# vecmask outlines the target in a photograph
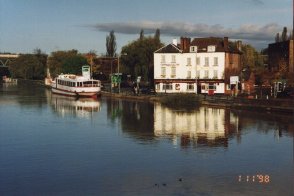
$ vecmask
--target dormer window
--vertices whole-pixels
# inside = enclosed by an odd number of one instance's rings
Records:
[[[197,52],[197,46],[190,46],[190,52]]]
[[[215,52],[215,47],[216,49],[215,45],[209,45],[207,48],[207,52]]]

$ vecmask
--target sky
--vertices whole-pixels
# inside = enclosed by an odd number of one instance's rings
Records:
[[[232,40],[240,40],[246,44],[250,44],[259,49],[266,48],[268,44],[274,42],[275,35],[286,26],[288,30],[292,29],[293,19],[292,0],[176,0],[0,0],[0,52],[23,53],[32,53],[34,49],[39,48],[49,55],[52,51],[76,49],[83,54],[92,50],[101,55],[106,52],[106,36],[114,29],[117,45],[117,53],[121,52],[121,47],[137,39],[142,28],[145,36],[153,35],[158,27],[161,32],[161,41],[166,44],[171,43],[173,39],[178,39],[182,36],[194,38],[201,37],[228,37]]]

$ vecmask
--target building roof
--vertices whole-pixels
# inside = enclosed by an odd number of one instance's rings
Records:
[[[224,38],[212,37],[209,37],[205,38],[196,38],[191,42],[190,46],[197,46],[197,52],[199,53],[203,52],[207,52],[207,47],[212,45],[216,46],[215,51],[216,52],[225,52],[234,53],[238,53],[242,52],[238,50],[236,46]]]
[[[169,44],[155,51],[155,53],[182,53],[182,50],[177,46],[173,44]]]

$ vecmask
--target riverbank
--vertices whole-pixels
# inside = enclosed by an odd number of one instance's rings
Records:
[[[266,99],[260,99],[250,98],[252,99],[238,97],[234,97],[222,95],[223,96],[217,95],[212,96],[202,95],[194,95],[191,97],[190,95],[188,99],[185,99],[186,102],[193,101],[198,102],[195,104],[189,104],[192,106],[187,108],[191,110],[191,107],[197,107],[194,105],[203,105],[211,107],[218,107],[235,109],[240,110],[246,110],[263,112],[278,113],[282,113],[292,115],[294,114],[294,99],[276,99],[272,98]],[[178,102],[177,103],[173,97],[175,95],[177,99],[181,99],[181,97],[186,95],[172,94],[161,94],[151,95],[141,94],[138,96],[134,95],[131,91],[124,91],[120,93],[111,93],[107,91],[102,91],[102,96],[107,97],[111,97],[120,99],[124,99],[141,101],[158,102],[162,103],[171,101],[167,105],[175,106]],[[44,81],[36,80],[29,80],[19,79],[19,83],[31,83],[35,85],[40,85],[46,87],[44,84]]]
[[[236,97],[224,96],[216,96],[198,95],[194,95],[196,103],[202,105],[213,107],[218,107],[235,109],[240,110],[246,110],[263,112],[280,113],[290,114],[294,114],[294,99],[252,99]],[[103,91],[101,96],[109,97],[133,100],[145,101],[156,102],[163,102],[167,97],[178,96],[180,99],[181,95],[163,94],[151,95],[141,95],[137,96],[132,94],[120,93],[121,94],[116,93],[112,93]]]

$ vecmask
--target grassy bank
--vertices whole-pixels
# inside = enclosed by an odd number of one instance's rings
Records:
[[[164,106],[177,109],[194,109],[200,105],[201,103],[199,97],[193,94],[174,94],[176,95],[171,95],[165,96],[160,99],[160,101]]]

